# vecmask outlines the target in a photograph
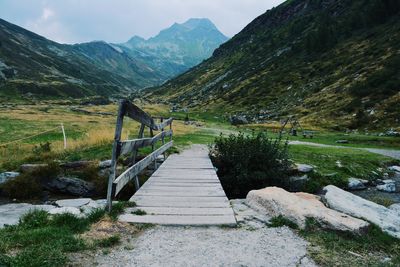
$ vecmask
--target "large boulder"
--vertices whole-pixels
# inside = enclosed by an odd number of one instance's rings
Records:
[[[384,231],[395,237],[400,238],[400,216],[395,211],[362,198],[351,193],[345,191],[333,185],[330,185],[323,188],[325,193],[323,199],[330,208],[361,219],[364,219],[377,225]]]
[[[46,186],[49,190],[67,194],[76,196],[85,197],[91,197],[95,195],[95,188],[94,184],[77,178],[69,177],[58,177],[53,180],[49,182]]]
[[[358,219],[325,207],[318,197],[314,195],[306,193],[291,193],[277,187],[268,187],[260,190],[254,190],[249,192],[246,198],[247,204],[254,209],[269,215],[272,216],[277,216],[281,215],[296,223],[301,228],[305,228],[307,218],[313,218],[320,223],[323,227],[340,231],[348,231],[359,234],[364,233],[370,224],[362,220]]]

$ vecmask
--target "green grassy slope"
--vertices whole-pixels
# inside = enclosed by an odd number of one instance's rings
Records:
[[[256,122],[259,118],[276,119],[293,113],[304,121],[324,126],[357,128],[367,125],[372,129],[384,126],[399,127],[400,109],[396,108],[400,100],[400,3],[395,0],[355,0],[294,0],[288,1],[258,17],[238,34],[214,52],[213,57],[180,76],[159,87],[147,91],[152,97],[200,110],[224,112],[231,114],[241,112],[251,115]]]

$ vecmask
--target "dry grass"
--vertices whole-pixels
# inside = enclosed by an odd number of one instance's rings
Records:
[[[67,137],[67,150],[64,150],[64,145],[61,132],[61,127],[49,133],[45,133],[37,137],[24,140],[5,146],[0,146],[0,167],[5,162],[17,162],[33,155],[32,149],[40,143],[51,142],[52,153],[59,154],[66,152],[72,152],[79,149],[106,144],[111,144],[114,137],[115,125],[116,117],[108,115],[84,114],[73,112],[69,106],[51,104],[28,105],[19,105],[0,108],[0,144],[2,144],[25,138],[48,130],[58,126],[63,122]],[[122,139],[136,139],[139,129],[140,124],[127,118],[124,121],[124,126],[122,134]],[[174,135],[183,135],[195,132],[197,129],[193,126],[187,126],[181,121],[173,121],[173,127]],[[113,104],[104,106],[86,106],[81,108],[93,112],[107,112],[116,114],[118,109],[117,105]],[[168,110],[167,106],[159,105],[145,105],[144,110],[154,116],[162,114],[168,114]],[[149,136],[149,132],[146,129],[145,136]]]

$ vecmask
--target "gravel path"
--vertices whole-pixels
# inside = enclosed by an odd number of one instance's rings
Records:
[[[306,256],[307,243],[286,227],[278,228],[269,228],[265,227],[258,229],[209,227],[188,227],[157,226],[147,230],[136,239],[131,240],[132,247],[124,246],[105,255],[98,253],[91,263],[96,266],[172,266],[176,267],[183,266],[287,266],[316,266]]]
[[[351,147],[343,146],[329,145],[317,143],[298,141],[291,141],[290,140],[289,145],[303,145],[321,147],[339,148],[356,149],[367,151],[373,153],[382,155],[396,159],[400,160],[400,150],[381,149],[369,148],[365,148]]]

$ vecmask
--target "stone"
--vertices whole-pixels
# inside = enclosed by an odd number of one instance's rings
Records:
[[[298,172],[304,173],[308,173],[312,171],[313,171],[314,167],[310,165],[304,164],[296,164]]]
[[[48,164],[24,164],[20,166],[20,171],[23,173],[29,173],[37,170],[41,168],[44,168],[48,166]]]
[[[13,225],[18,224],[20,218],[25,214],[30,211],[35,210],[43,210],[48,211],[54,208],[54,206],[50,205],[34,205],[26,203],[12,203],[10,204],[0,205],[0,228],[4,227],[6,225]]]
[[[76,199],[69,199],[59,200],[55,202],[57,206],[62,207],[74,207],[78,208],[85,205],[89,204],[91,200],[90,198],[80,198]]]
[[[4,173],[0,173],[0,184],[2,184],[14,179],[15,178],[19,176],[21,174],[18,172],[2,172]]]
[[[230,118],[230,121],[233,126],[234,125],[240,125],[247,124],[249,123],[245,116],[239,115],[235,115]]]
[[[336,143],[341,144],[347,144],[350,142],[347,140],[337,140]]]
[[[93,183],[87,182],[77,178],[69,177],[58,177],[53,180],[49,182],[46,186],[48,189],[54,191],[59,192],[76,196],[86,197],[90,197],[95,195],[95,187]]]
[[[88,214],[90,214],[93,210],[103,208],[105,207],[99,204],[95,201],[94,200],[90,200],[89,203],[86,204],[80,207],[80,209],[83,213],[87,215]]]
[[[348,180],[348,184],[347,188],[350,190],[361,190],[366,189],[365,182],[365,180],[363,180],[356,178],[349,178]],[[368,184],[368,181],[367,182]]]
[[[400,238],[400,216],[394,211],[383,206],[367,200],[332,185],[328,185],[323,189],[325,193],[323,199],[330,208],[358,218],[366,220],[379,226],[382,230],[395,237]]]
[[[99,162],[98,167],[101,169],[110,168],[111,166],[112,160],[107,160]]]
[[[59,208],[54,208],[49,211],[49,214],[55,215],[56,214],[61,214],[68,213],[79,216],[81,215],[81,211],[78,208],[74,207],[61,207]]]
[[[289,186],[291,191],[297,191],[301,190],[304,185],[309,179],[310,178],[306,175],[302,175],[304,176],[293,176],[289,177]]]
[[[383,184],[377,185],[376,188],[380,191],[391,193],[395,193],[396,191],[396,184],[394,180],[386,179],[388,180],[382,180]]]
[[[400,172],[400,166],[392,166],[388,167],[388,170],[398,172]]]
[[[306,225],[306,218],[313,218],[320,223],[322,227],[339,231],[349,231],[353,233],[360,234],[364,233],[368,227],[369,223],[334,210],[328,208],[320,201],[318,196],[306,193],[291,193],[281,188],[275,187],[269,187],[259,190],[253,190],[249,192],[246,198],[247,204],[254,209],[271,216],[277,216],[281,215],[294,222],[301,228],[304,229]]]

